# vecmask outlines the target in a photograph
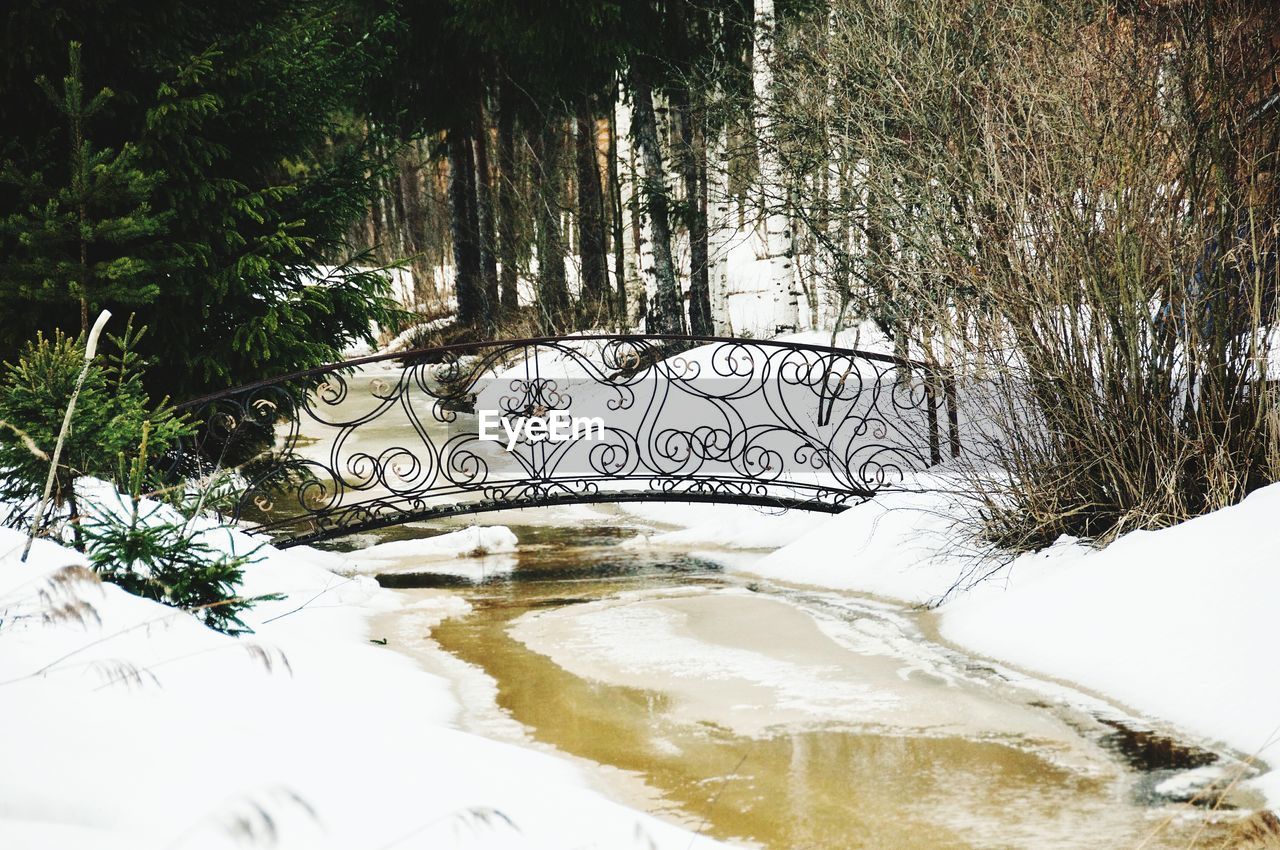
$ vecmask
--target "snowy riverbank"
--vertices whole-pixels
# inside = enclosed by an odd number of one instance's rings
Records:
[[[368,617],[397,606],[397,596],[354,572],[345,558],[311,549],[263,550],[264,558],[246,571],[246,594],[278,593],[284,598],[261,603],[245,618],[257,634],[237,640],[208,630],[187,615],[126,594],[71,568],[83,561],[74,552],[39,541],[28,564],[17,562],[23,538],[11,531],[0,531],[0,758],[0,847],[70,850],[231,847],[259,841],[281,848],[539,848],[714,847],[716,843],[611,802],[593,790],[577,767],[551,756],[452,729],[457,706],[448,682],[369,640]],[[247,546],[244,536],[210,532],[222,546]],[[444,612],[464,602],[443,595],[427,604]]]
[[[1164,530],[1131,532],[1102,550],[1069,541],[1004,563],[979,559],[981,547],[964,544],[963,506],[937,494],[887,494],[833,517],[807,521],[785,516],[774,519],[748,508],[729,508],[680,519],[679,512],[650,509],[652,518],[685,527],[649,538],[650,545],[717,545],[734,536],[732,529],[750,529],[747,546],[778,549],[750,566],[751,573],[789,582],[864,593],[913,604],[939,603],[936,620],[943,639],[1035,675],[1069,682],[1205,740],[1219,742],[1272,768],[1280,766],[1280,681],[1274,674],[1280,626],[1275,607],[1280,597],[1280,523],[1280,484],[1250,495],[1242,504]],[[1280,770],[1273,769],[1250,783],[1275,807],[1280,805]]]
[[[378,546],[345,556],[311,549],[263,550],[264,559],[247,569],[245,594],[281,594],[245,617],[257,634],[236,640],[207,630],[190,617],[92,581],[74,552],[40,541],[27,565],[17,563],[22,537],[0,530],[0,758],[15,768],[0,778],[0,846],[7,848],[224,848],[251,836],[284,848],[517,847],[712,847],[714,842],[607,800],[579,767],[551,755],[458,730],[459,705],[449,681],[370,641],[369,622],[404,602],[361,573],[408,567],[427,557],[431,569],[471,576],[512,559],[512,532],[495,526]],[[1271,674],[1280,626],[1271,609],[1280,594],[1280,575],[1271,567],[1280,545],[1280,486],[1273,485],[1237,506],[1164,531],[1131,533],[1103,551],[1068,542],[1001,566],[992,577],[962,592],[952,592],[958,578],[979,564],[961,543],[957,506],[939,495],[892,493],[833,517],[725,506],[631,505],[627,512],[676,530],[644,533],[623,545],[714,550],[725,565],[779,580],[865,593],[913,604],[945,599],[935,618],[941,636],[958,645],[1039,677],[1067,681],[1199,738],[1279,764],[1280,686]],[[424,629],[468,603],[443,591],[415,602],[414,624]],[[1275,806],[1280,800],[1280,775],[1273,770],[1250,782]],[[227,549],[252,546],[243,535],[210,529],[208,540]]]

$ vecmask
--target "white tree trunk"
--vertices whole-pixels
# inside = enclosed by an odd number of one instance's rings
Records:
[[[637,235],[638,248],[637,263],[637,318],[648,318],[648,314],[657,302],[657,278],[653,245],[652,227],[650,217],[642,209],[637,212],[634,224]],[[633,145],[632,152],[632,170],[635,186],[640,187],[645,179],[645,171],[641,157],[637,156]]]
[[[829,140],[828,163],[825,178],[825,198],[829,214],[826,223],[826,234],[827,246],[817,252],[821,260],[819,276],[821,283],[818,287],[821,302],[815,310],[814,328],[834,328],[839,319],[836,314],[842,301],[841,290],[847,288],[847,282],[844,278],[845,261],[848,255],[845,218],[841,213],[841,194],[844,177],[844,163],[842,141],[834,136]]]
[[[736,235],[736,222],[730,194],[728,136],[727,127],[721,127],[715,136],[712,148],[708,156],[707,172],[708,230],[708,254],[711,313],[714,331],[718,335],[733,335],[733,329],[729,314],[729,250]]]
[[[756,139],[760,166],[760,191],[764,214],[764,240],[765,255],[769,265],[769,290],[772,303],[772,326],[762,329],[770,335],[799,328],[799,287],[794,260],[794,241],[788,209],[789,201],[770,118],[773,83],[773,57],[776,21],[773,0],[755,0],[754,17],[753,85],[755,98]]]
[[[644,293],[644,311],[646,315],[645,330],[654,332],[649,320],[659,304],[659,282],[651,216],[642,211],[639,216],[639,252],[638,265]],[[654,90],[650,93],[653,100],[655,122],[660,149],[663,140],[669,138],[667,123],[668,112],[661,91]],[[647,179],[643,157],[633,144],[636,187],[642,187]],[[671,187],[664,185],[664,189],[669,193]],[[674,261],[674,244],[672,250]]]
[[[640,243],[639,268],[643,290],[643,298],[639,312],[647,320],[657,301],[657,277],[655,267],[655,260],[653,252],[651,228],[647,218],[642,217],[640,229]]]
[[[621,205],[621,225],[623,249],[624,285],[626,295],[625,322],[629,328],[637,327],[642,300],[641,296],[644,286],[640,255],[637,250],[637,241],[644,239],[642,216],[637,217],[636,210],[638,188],[640,183],[639,166],[631,137],[631,108],[625,101],[619,98],[615,115],[616,150],[618,158],[617,168]]]

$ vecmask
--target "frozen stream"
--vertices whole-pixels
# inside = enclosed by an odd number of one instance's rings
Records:
[[[994,667],[931,640],[927,615],[861,597],[751,582],[724,572],[717,562],[742,553],[691,553],[634,546],[635,522],[612,510],[493,515],[514,528],[522,543],[515,556],[492,556],[475,564],[489,578],[469,586],[408,560],[381,581],[404,589],[409,606],[374,625],[390,646],[454,681],[468,729],[561,752],[576,759],[612,796],[718,838],[768,848],[1180,848],[1215,845],[1219,815],[1177,803],[1156,787],[1216,757],[1157,735],[1135,731],[1118,711],[1058,686],[1030,689],[1011,683]],[[441,622],[441,595],[459,596],[469,603]],[[439,533],[439,525],[380,534],[379,539]]]

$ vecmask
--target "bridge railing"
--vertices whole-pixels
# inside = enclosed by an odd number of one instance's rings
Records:
[[[835,512],[866,499],[959,450],[955,386],[938,367],[877,353],[777,341],[667,336],[588,335],[471,343],[359,359],[274,378],[182,404],[200,424],[197,438],[180,453],[179,466],[186,476],[210,478],[215,502],[230,518],[272,534],[280,544],[306,542],[413,520],[493,510],[565,503],[658,500],[728,502]]]

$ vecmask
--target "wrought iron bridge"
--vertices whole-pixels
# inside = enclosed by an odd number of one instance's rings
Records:
[[[210,481],[210,501],[231,520],[273,536],[278,546],[299,544],[411,521],[506,509],[579,503],[658,501],[737,503],[771,508],[835,512],[902,485],[909,476],[959,451],[954,383],[938,367],[882,354],[788,342],[668,336],[588,335],[474,343],[362,358],[247,385],[181,405],[199,425],[196,439],[179,450],[182,474]],[[591,427],[568,428],[567,416]]]

